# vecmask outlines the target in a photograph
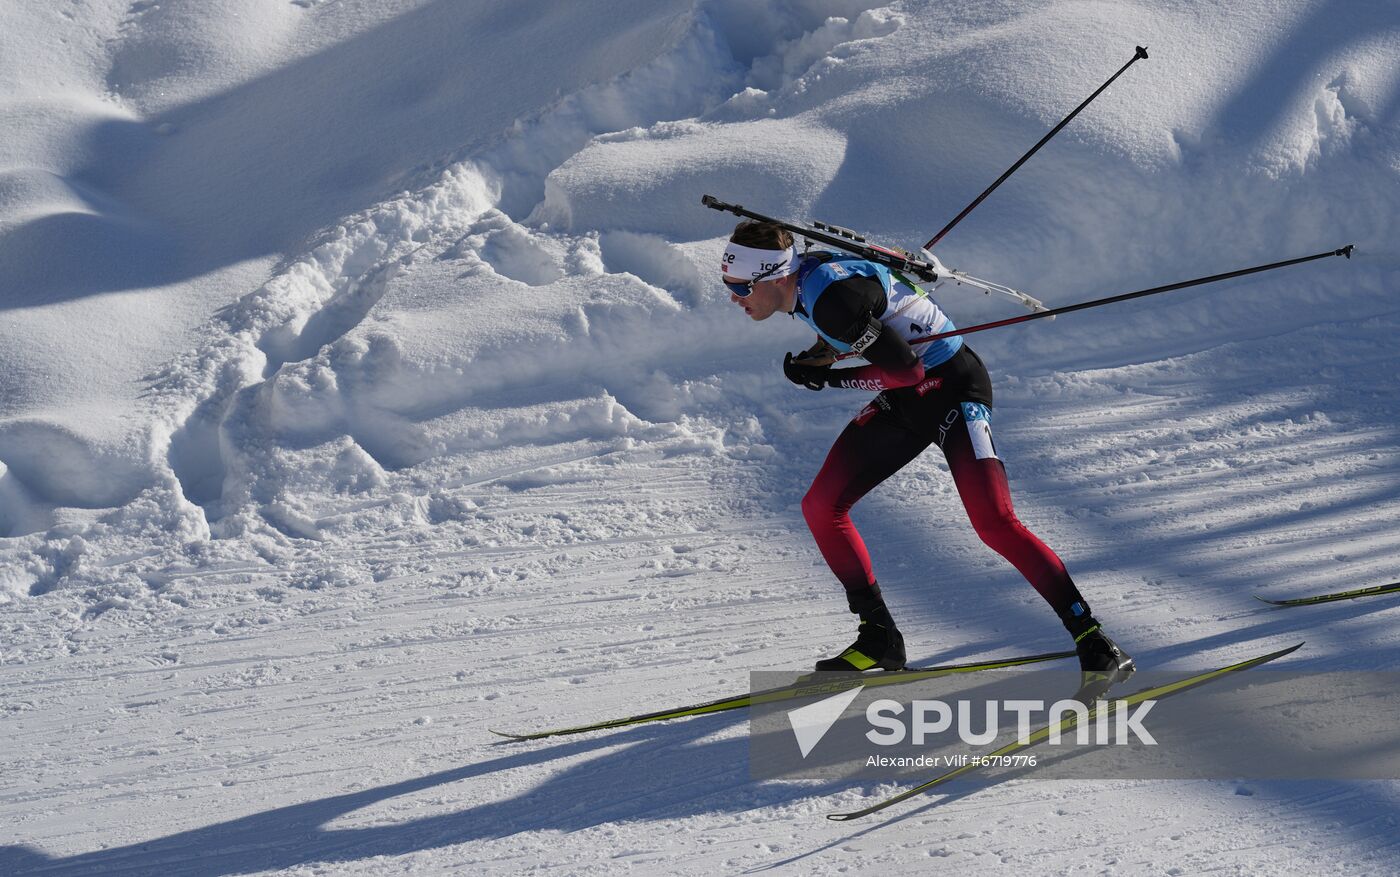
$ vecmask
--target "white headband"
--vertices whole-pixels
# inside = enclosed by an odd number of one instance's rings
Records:
[[[798,268],[798,260],[795,246],[791,246],[785,250],[761,249],[753,248],[729,242],[725,248],[722,265],[722,270],[728,280],[744,282],[758,278],[773,279],[784,277],[796,272]]]

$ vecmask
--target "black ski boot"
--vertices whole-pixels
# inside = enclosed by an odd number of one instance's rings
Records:
[[[875,669],[892,670],[904,669],[906,654],[902,635],[898,630],[876,584],[872,586],[869,593],[858,598],[848,594],[851,610],[860,617],[857,640],[837,656],[819,661],[815,665],[816,671],[859,672]]]
[[[1076,639],[1076,648],[1081,668],[1081,684],[1073,699],[1090,706],[1105,695],[1109,689],[1129,678],[1136,671],[1134,660],[1127,654],[1096,624]]]
[[[1093,703],[1104,696],[1110,688],[1128,679],[1136,670],[1133,659],[1102,631],[1102,627],[1094,618],[1087,604],[1081,598],[1070,606],[1068,611],[1061,613],[1061,621],[1074,639],[1081,669],[1081,684],[1073,699],[1092,707]]]

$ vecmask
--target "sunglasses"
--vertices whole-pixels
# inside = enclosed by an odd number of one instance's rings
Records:
[[[753,292],[753,284],[766,278],[787,266],[789,260],[785,259],[768,270],[746,282],[722,281],[730,293],[739,298],[746,298]]]

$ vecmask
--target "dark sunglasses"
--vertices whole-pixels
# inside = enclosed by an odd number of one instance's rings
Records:
[[[735,297],[745,298],[753,292],[753,284],[766,278],[788,265],[788,260],[785,259],[768,270],[746,282],[722,281],[727,288]]]

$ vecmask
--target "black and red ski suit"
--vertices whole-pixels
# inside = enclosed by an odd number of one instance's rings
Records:
[[[876,581],[868,551],[848,513],[857,500],[935,443],[944,454],[966,512],[979,538],[1013,565],[1063,619],[1088,613],[1086,604],[1059,557],[1016,518],[1003,465],[991,441],[989,418],[993,397],[990,379],[981,359],[958,337],[951,356],[929,367],[924,360],[941,358],[946,349],[920,358],[897,327],[906,322],[893,317],[887,285],[899,281],[880,270],[863,274],[838,270],[839,278],[816,278],[821,291],[815,296],[799,294],[796,315],[842,347],[856,346],[869,365],[826,370],[821,382],[828,386],[880,390],[877,396],[849,423],[838,438],[802,502],[802,512],[829,567],[845,587],[852,608],[867,602]],[[814,267],[805,261],[799,273],[799,291]],[[930,326],[902,327],[918,336]]]

